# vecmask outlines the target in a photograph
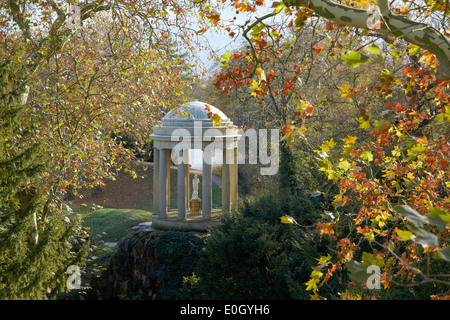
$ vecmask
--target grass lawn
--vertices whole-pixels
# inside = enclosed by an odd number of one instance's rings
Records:
[[[151,221],[152,213],[148,211],[132,209],[103,208],[96,210],[89,214],[83,217],[83,225],[85,228],[89,228],[89,232],[97,239],[107,242],[114,242],[118,241],[129,233],[132,227],[142,222],[146,222]]]

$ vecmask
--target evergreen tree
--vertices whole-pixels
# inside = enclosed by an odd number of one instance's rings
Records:
[[[27,69],[11,60],[0,62],[0,221],[0,299],[45,299],[52,290],[59,290],[65,288],[66,271],[68,266],[72,264],[82,266],[82,258],[86,252],[86,246],[79,246],[75,237],[80,231],[80,219],[69,212],[57,210],[45,191],[33,186],[45,168],[41,150],[36,143],[28,147],[26,130],[20,130],[21,120],[25,112],[29,83],[25,83]]]
[[[296,178],[295,169],[295,164],[291,149],[287,142],[283,139],[280,143],[280,159],[279,178],[281,190],[287,194],[291,194],[295,195],[298,191],[298,184]]]

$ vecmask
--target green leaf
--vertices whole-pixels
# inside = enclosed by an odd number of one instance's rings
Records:
[[[446,212],[446,210],[432,207],[427,208],[429,212],[428,221],[431,225],[432,224],[436,225],[440,232],[444,231],[450,221],[450,213]]]
[[[350,164],[347,160],[342,160],[342,158],[338,165],[338,168],[342,169],[345,172],[349,170],[347,169],[349,169],[351,165]]]
[[[374,62],[377,63],[378,63],[384,60],[385,58],[385,54],[383,53],[379,55],[375,58]]]
[[[364,48],[368,51],[373,54],[377,54],[380,50],[380,48],[379,47],[375,45],[371,45],[371,46]]]
[[[349,50],[346,55],[341,56],[342,61],[343,60],[349,65],[354,67],[358,67],[360,63],[363,63],[367,61],[368,59],[368,57],[358,52]]]
[[[280,141],[282,141],[286,140],[286,142],[289,146],[290,145],[292,144],[293,136],[292,131],[290,131],[283,135],[283,136]]]
[[[443,209],[432,207],[428,207],[430,217],[439,216],[439,218],[447,223],[450,223],[450,212]]]
[[[401,206],[394,206],[394,210],[407,219],[417,227],[422,227],[424,223],[432,224],[437,226],[440,231],[443,231],[450,222],[450,213],[449,213],[442,209],[431,207],[428,208],[429,212],[429,216],[422,215],[407,205]]]
[[[406,231],[398,229],[397,228],[396,232],[399,237],[404,240],[411,240],[411,238],[413,235],[410,231]]]
[[[385,69],[381,69],[381,77],[387,78],[391,76],[391,72]]]
[[[300,100],[300,104],[296,107],[296,110],[304,110],[306,108],[306,104],[304,100]]]
[[[408,46],[409,50],[409,52],[408,52],[410,56],[420,53],[420,47],[416,45],[412,44]]]
[[[381,255],[377,254],[375,255],[371,253],[365,252],[363,252],[362,257],[362,264],[367,267],[371,265],[375,265],[381,268],[383,265],[383,258]]]
[[[359,282],[366,282],[369,276],[370,276],[367,272],[367,266],[366,266],[360,262],[356,261],[350,261],[345,264],[350,272],[350,276],[352,280]]]
[[[250,34],[257,40],[259,40],[261,36],[261,31],[265,28],[264,24],[260,23],[259,25],[256,25],[252,27],[252,32]]]
[[[287,8],[287,6],[282,2],[274,2],[272,6],[272,8],[275,8],[274,13],[278,13]]]

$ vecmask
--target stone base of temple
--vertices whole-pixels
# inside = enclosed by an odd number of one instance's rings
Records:
[[[220,225],[220,215],[223,211],[220,209],[212,209],[211,215],[211,219],[205,220],[202,216],[200,211],[192,213],[188,211],[186,214],[186,219],[182,220],[179,220],[177,210],[172,210],[167,213],[167,218],[161,219],[156,215],[152,219],[152,227],[156,229],[163,230],[191,231],[204,232],[209,230]]]

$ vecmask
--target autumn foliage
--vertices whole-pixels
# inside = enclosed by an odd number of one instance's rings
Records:
[[[341,143],[340,159],[324,159],[320,168],[333,180],[339,184],[340,193],[335,196],[334,205],[344,210],[352,206],[354,214],[352,230],[356,232],[356,238],[349,237],[330,228],[330,224],[319,224],[322,233],[339,238],[338,246],[337,265],[342,267],[352,261],[358,255],[358,250],[364,242],[371,244],[370,254],[376,257],[378,265],[382,267],[381,284],[385,290],[394,282],[440,282],[445,275],[428,276],[422,269],[430,267],[430,259],[443,266],[449,261],[448,247],[450,215],[448,161],[449,144],[448,139],[448,96],[445,91],[447,84],[430,76],[428,67],[407,66],[403,70],[405,85],[403,90],[408,91],[408,84],[415,83],[414,87],[415,93],[401,102],[388,103],[382,119],[371,121],[368,126],[362,125],[372,136],[371,141],[358,144],[356,137],[348,137]],[[435,104],[426,109],[421,98],[432,95]]]
[[[327,247],[327,253],[318,255],[305,283],[296,283],[288,273],[280,276],[278,267],[259,271],[270,279],[285,279],[281,286],[287,297],[301,286],[314,299],[336,298],[326,290],[336,281],[347,289],[337,294],[343,299],[380,299],[394,297],[399,292],[437,300],[449,298],[450,229],[449,124],[450,120],[449,11],[449,1],[379,1],[372,0],[312,1],[296,0],[274,1],[268,10],[265,0],[177,1],[68,1],[0,1],[0,50],[2,89],[0,153],[0,180],[2,255],[0,278],[15,283],[16,298],[46,297],[48,291],[65,289],[65,266],[75,254],[68,240],[84,241],[87,232],[81,230],[80,220],[66,205],[66,199],[77,195],[79,189],[100,186],[142,153],[149,154],[149,133],[164,113],[185,101],[200,72],[192,54],[201,47],[202,37],[215,28],[221,28],[233,39],[244,40],[244,45],[232,52],[227,50],[218,60],[213,86],[224,97],[234,97],[232,114],[246,113],[249,128],[278,128],[281,134],[284,176],[290,186],[296,183],[293,161],[296,150],[315,159],[316,167],[328,180],[315,191],[327,198],[319,207],[324,212],[308,226]],[[282,250],[295,250],[287,232],[281,238],[286,243],[266,242],[267,234],[247,220],[248,226],[235,224],[232,218],[229,222],[238,240],[251,245],[240,252],[244,258],[256,239],[263,262],[272,267],[272,256],[279,258],[284,268],[291,268],[294,260]],[[313,196],[303,183],[301,192],[282,191],[287,199],[301,194],[309,200],[295,199],[313,208]],[[224,7],[249,18],[240,24],[234,19],[224,22],[219,9]],[[306,228],[288,214],[277,218],[282,228]],[[78,25],[70,25],[68,9],[78,5]],[[230,248],[227,235],[217,234],[215,240],[224,240],[225,261]],[[6,297],[13,291],[0,283],[0,296]],[[28,164],[43,166],[27,176]],[[232,279],[225,262],[216,264]],[[220,116],[209,113],[215,126],[221,122]],[[279,227],[260,222],[268,232]],[[49,267],[33,280],[41,266]],[[204,271],[210,272],[210,263],[205,263]],[[217,283],[214,273],[210,273],[212,283]],[[211,255],[217,253],[211,241]],[[261,268],[257,260],[252,267]],[[267,248],[273,255],[264,255]],[[258,13],[264,5],[265,14]]]
[[[357,107],[354,125],[347,135],[339,139],[334,137],[312,147],[319,162],[320,170],[340,188],[332,203],[336,217],[317,222],[320,235],[333,240],[335,244],[329,255],[318,257],[318,265],[313,270],[309,281],[305,284],[313,299],[321,299],[320,291],[333,276],[344,280],[342,271],[347,271],[350,277],[348,290],[340,295],[344,299],[387,297],[378,291],[368,287],[368,267],[375,266],[380,270],[378,284],[387,293],[393,287],[409,288],[410,292],[421,285],[430,287],[430,298],[448,298],[449,230],[450,226],[449,129],[450,113],[448,80],[439,80],[435,73],[440,64],[433,53],[389,36],[384,38],[386,44],[381,51],[380,42],[363,45],[357,50],[344,48],[345,40],[342,35],[356,36],[349,27],[328,21],[321,25],[317,20],[312,20],[312,12],[297,2],[274,2],[274,15],[283,12],[289,17],[287,27],[296,35],[302,33],[306,22],[327,34],[331,41],[312,41],[302,57],[308,62],[288,65],[285,56],[299,54],[292,49],[293,43],[281,35],[281,29],[274,29],[262,16],[242,31],[248,42],[248,47],[240,52],[222,56],[222,72],[215,77],[216,88],[229,93],[237,88],[250,94],[263,113],[267,105],[292,98],[286,106],[286,112],[275,122],[289,142],[295,139],[314,136],[308,129],[317,127],[312,116],[320,117],[324,110],[307,101],[311,93],[302,88],[298,78],[307,79],[323,66],[324,61],[337,63],[330,70],[338,68],[339,62],[355,70],[369,64],[373,65],[371,78],[358,85],[348,82],[335,86],[344,102]],[[428,8],[429,13],[443,12],[446,6],[436,3]],[[347,4],[367,9],[372,2],[346,1]],[[404,16],[416,7],[412,4],[410,8],[392,8],[394,12]],[[291,217],[280,217],[282,223],[297,224]],[[381,61],[393,61],[391,67],[377,67]],[[362,30],[358,35],[366,40],[370,32]]]

